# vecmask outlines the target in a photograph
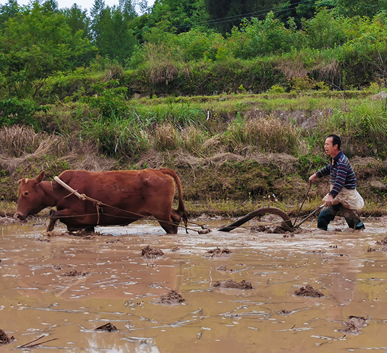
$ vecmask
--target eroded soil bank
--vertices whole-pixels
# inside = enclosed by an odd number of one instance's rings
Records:
[[[0,327],[9,337],[14,336],[15,341],[0,347],[1,352],[21,351],[16,348],[45,335],[40,341],[54,340],[34,347],[34,352],[218,352],[222,351],[233,352],[333,352],[374,350],[384,352],[386,348],[385,332],[387,289],[387,253],[382,241],[387,236],[387,220],[365,219],[366,230],[359,232],[347,231],[343,220],[339,218],[331,227],[332,231],[324,232],[316,230],[314,222],[306,223],[303,231],[292,236],[254,231],[264,220],[250,222],[246,227],[223,233],[215,230],[233,221],[228,219],[200,219],[214,231],[204,236],[190,230],[188,235],[182,230],[176,235],[166,235],[156,223],[139,223],[126,227],[99,228],[103,235],[82,237],[67,235],[64,228],[56,228],[56,236],[48,238],[41,234],[45,227],[40,223],[14,224],[0,226]],[[322,293],[323,297],[295,296],[295,291],[308,285]],[[220,288],[216,283],[250,281],[252,289]],[[142,255],[142,248],[160,249],[164,255],[149,258]],[[118,330],[94,330],[106,324]],[[168,293],[175,301],[162,301]],[[362,323],[351,323],[356,319]]]

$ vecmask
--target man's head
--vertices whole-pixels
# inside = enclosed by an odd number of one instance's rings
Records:
[[[327,154],[331,156],[333,158],[340,152],[341,142],[341,140],[339,136],[332,134],[326,138],[324,148]]]

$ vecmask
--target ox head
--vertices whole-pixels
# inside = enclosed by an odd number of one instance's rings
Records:
[[[44,202],[45,194],[41,187],[41,182],[45,176],[45,172],[43,170],[37,177],[36,179],[30,179],[24,178],[18,181],[19,185],[18,198],[18,204],[17,211],[14,216],[16,218],[22,220],[26,219],[30,215],[36,214],[41,210],[47,206]]]

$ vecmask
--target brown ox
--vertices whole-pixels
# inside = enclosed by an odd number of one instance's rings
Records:
[[[47,231],[52,231],[57,219],[66,224],[69,231],[85,229],[93,230],[95,225],[126,225],[144,217],[151,215],[155,217],[166,232],[172,234],[176,234],[179,223],[182,217],[186,225],[187,215],[182,198],[182,187],[178,177],[174,171],[167,169],[154,170],[150,169],[135,171],[112,171],[96,172],[69,170],[60,174],[59,178],[77,192],[104,203],[98,206],[95,202],[87,200],[83,201],[56,182],[43,181],[46,172],[42,171],[36,179],[21,179],[18,196],[18,207],[14,217],[23,220],[30,215],[35,214],[47,206],[56,206],[57,211],[52,211]],[[179,198],[178,210],[171,209],[175,193],[175,182],[177,186]]]

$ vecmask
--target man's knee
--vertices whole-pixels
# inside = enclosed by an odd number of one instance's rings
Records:
[[[345,218],[349,228],[358,230],[360,229],[364,229],[365,227],[363,223],[357,215],[355,211],[343,207],[341,210],[341,212],[344,217]]]

